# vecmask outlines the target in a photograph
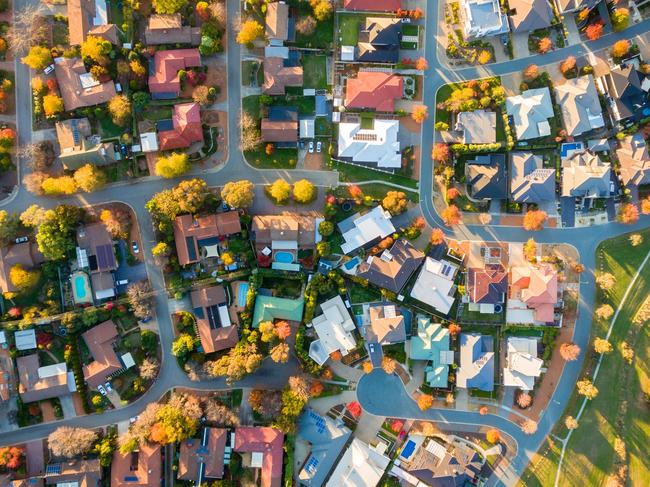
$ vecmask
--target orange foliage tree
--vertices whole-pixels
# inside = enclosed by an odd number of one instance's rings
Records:
[[[627,224],[631,224],[636,223],[639,219],[639,210],[637,206],[631,203],[625,203],[620,206],[619,210],[618,219],[621,223]]]
[[[428,394],[422,394],[418,397],[417,401],[418,407],[423,411],[431,408],[433,404],[433,396]]]
[[[523,74],[524,80],[529,81],[535,80],[539,75],[539,70],[538,66],[534,64],[531,64],[525,68],[523,72]]]
[[[442,163],[447,163],[450,159],[451,153],[448,145],[443,143],[436,143],[432,150],[432,156],[433,160]]]
[[[426,106],[422,105],[419,105],[414,107],[412,113],[411,112],[411,117],[415,122],[420,123],[427,119],[428,115],[428,110]]]
[[[486,436],[486,440],[490,443],[494,444],[500,441],[501,437],[500,432],[496,429],[491,429],[487,431]]]
[[[615,58],[621,58],[625,56],[629,52],[631,45],[630,41],[622,39],[614,43],[611,49],[611,55]]]
[[[550,51],[553,46],[552,40],[547,37],[543,37],[545,38],[540,39],[538,43],[538,51],[543,54],[548,53],[546,52]]]
[[[541,210],[531,210],[526,213],[523,220],[523,229],[530,231],[537,231],[542,229],[547,219],[547,213]]]
[[[595,24],[591,24],[586,28],[585,33],[586,37],[590,40],[597,40],[602,36],[604,28],[602,23],[596,23]]]
[[[443,244],[445,240],[444,233],[441,228],[434,228],[431,234],[430,241],[432,245],[438,245]]]
[[[462,219],[462,215],[459,209],[456,205],[450,205],[442,211],[440,215],[445,225],[450,226],[456,225],[460,223]]]
[[[427,60],[423,57],[421,57],[416,60],[415,65],[415,69],[423,71],[427,69],[428,69],[428,64]]]
[[[446,195],[448,201],[454,200],[455,199],[460,196],[460,193],[458,189],[454,187],[452,187],[447,190]]]

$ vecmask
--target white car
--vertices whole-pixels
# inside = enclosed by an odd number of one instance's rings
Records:
[[[370,344],[369,345],[369,349],[370,353],[374,353],[374,344],[372,343]]]
[[[132,249],[135,255],[139,253],[139,248],[138,244],[134,241],[132,241],[131,246],[132,244]]]
[[[106,382],[104,385],[105,388],[108,393],[109,393],[113,392],[113,388],[111,387],[110,382]]]
[[[316,151],[317,153],[321,153],[322,149],[322,142],[320,141],[318,141],[316,147]]]
[[[108,395],[107,394],[107,392],[105,388],[100,384],[97,388],[100,393],[104,396]]]
[[[309,153],[313,153],[314,151],[314,142],[312,141],[310,141],[308,147],[308,151]]]
[[[48,75],[53,72],[55,68],[54,64],[51,64],[44,69],[44,74]]]

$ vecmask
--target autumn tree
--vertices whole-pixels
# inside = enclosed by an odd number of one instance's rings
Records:
[[[104,208],[99,215],[99,219],[103,224],[112,237],[124,239],[128,238],[128,234],[130,229],[131,223],[130,216],[128,212],[117,209],[112,209]]]
[[[263,355],[259,353],[256,345],[243,342],[239,342],[235,347],[231,348],[228,353],[217,360],[213,362],[206,363],[206,369],[211,375],[220,376],[225,376],[228,383],[234,382],[255,371],[259,366],[263,359]]]
[[[613,58],[622,58],[627,55],[630,49],[631,45],[630,41],[622,39],[622,40],[617,41],[613,44],[610,52]]]
[[[479,222],[484,225],[488,225],[491,223],[492,217],[489,213],[483,213],[479,214]]]
[[[92,430],[81,428],[75,428],[66,426],[62,426],[53,431],[48,437],[48,446],[50,451],[53,456],[71,459],[85,453],[89,452],[98,435]]]
[[[429,409],[433,406],[433,396],[429,394],[420,394],[417,399],[417,403],[419,408],[423,411]]]
[[[537,65],[533,64],[530,64],[525,68],[523,72],[523,76],[524,80],[528,81],[532,81],[538,78],[540,73],[539,74],[539,69]]]
[[[559,68],[561,73],[566,76],[567,74],[571,72],[575,69],[577,65],[577,61],[575,57],[573,56],[568,56],[566,59],[561,62]]]
[[[520,408],[524,409],[528,407],[532,404],[532,397],[527,393],[525,392],[518,395],[517,400],[517,404]]]
[[[152,425],[151,434],[151,440],[161,444],[178,443],[194,436],[198,428],[199,418],[189,414],[192,410],[186,402],[182,404],[182,409],[170,401],[162,406],[156,414],[156,422]]]
[[[153,5],[156,13],[161,14],[174,14],[180,11],[187,4],[187,0],[153,0]]]
[[[614,31],[621,31],[628,27],[630,18],[630,14],[628,8],[618,7],[611,13],[610,17]]]
[[[10,268],[9,277],[12,284],[17,288],[19,292],[26,292],[32,290],[39,283],[41,274],[38,270],[26,270],[23,265],[19,263],[17,263]]]
[[[415,69],[418,70],[423,71],[427,70],[429,66],[427,60],[423,57],[419,57],[415,62]]]
[[[384,356],[382,360],[382,368],[386,373],[390,375],[396,372],[397,364],[395,360],[389,357],[385,356]]]
[[[20,468],[24,454],[24,449],[20,447],[13,446],[9,447],[0,447],[0,466],[10,470],[16,470]]]
[[[427,119],[428,115],[428,110],[426,106],[422,105],[418,105],[414,107],[411,114],[411,118],[417,123],[421,123],[425,121]]]
[[[230,427],[234,427],[240,424],[239,418],[237,414],[225,405],[214,398],[209,398],[204,400],[202,405],[205,418],[208,421],[216,423],[222,426]]]
[[[576,263],[572,265],[572,270],[578,274],[580,274],[584,272],[585,268],[583,264],[579,263]]]
[[[524,245],[523,248],[524,257],[530,262],[535,262],[537,253],[537,244],[533,238],[529,238]]]
[[[369,361],[365,361],[364,363],[363,361],[362,368],[363,372],[367,374],[371,373],[374,369],[374,368],[373,364]]]
[[[275,333],[278,339],[283,341],[287,339],[291,334],[291,327],[287,321],[282,320],[275,323]]]
[[[272,360],[277,363],[286,363],[289,358],[289,344],[282,342],[275,346],[270,350],[269,354]]]
[[[63,99],[59,96],[54,94],[47,94],[43,96],[43,111],[46,117],[47,118],[51,118],[64,111],[64,103]]]
[[[2,247],[6,246],[15,239],[18,233],[22,219],[20,221],[14,213],[10,213],[3,209],[0,209],[0,246]]]
[[[172,343],[171,353],[176,357],[184,357],[196,349],[197,343],[196,337],[188,333],[180,333],[177,337]]]
[[[538,51],[539,53],[544,54],[551,50],[553,46],[553,43],[551,39],[547,37],[544,37],[538,41],[538,47],[537,45]]]
[[[203,106],[210,104],[210,90],[208,86],[203,85],[199,85],[194,87],[192,91],[192,98],[194,102],[198,103]]]
[[[382,207],[386,210],[390,212],[392,216],[398,215],[402,213],[407,210],[408,204],[408,199],[405,193],[400,191],[388,191],[382,201]]]
[[[619,208],[618,219],[621,223],[626,224],[632,224],[636,223],[639,219],[639,210],[637,206],[631,203],[622,203]]]
[[[124,95],[117,95],[111,99],[108,104],[108,110],[111,115],[113,123],[124,128],[131,119],[131,101]]]
[[[440,216],[446,226],[451,226],[458,225],[462,219],[462,215],[459,209],[456,205],[450,205],[441,212]]]
[[[255,20],[247,20],[242,24],[239,32],[236,39],[238,43],[250,46],[257,39],[261,38],[264,34],[264,27],[260,23]]]
[[[593,41],[598,39],[602,36],[604,29],[603,24],[599,22],[588,25],[585,30],[585,34],[588,39]]]
[[[314,33],[317,27],[317,23],[315,19],[310,15],[306,16],[300,17],[295,26],[296,31],[304,35],[304,36],[308,36]]]
[[[127,286],[127,296],[129,304],[135,317],[140,319],[144,319],[151,316],[153,305],[153,292],[151,286],[147,280],[133,282]]]
[[[591,380],[587,379],[584,379],[576,382],[578,395],[579,394],[586,397],[587,399],[592,400],[597,396],[599,391],[593,384]]]
[[[430,238],[430,243],[433,245],[440,245],[444,243],[445,242],[445,238],[444,233],[441,228],[434,228],[432,231]]]
[[[110,42],[98,36],[89,35],[81,45],[80,49],[81,55],[84,60],[90,60],[102,66],[106,66],[110,63],[110,59],[108,56],[112,50],[112,46]]]
[[[612,274],[607,272],[603,272],[598,274],[596,278],[596,283],[600,289],[606,292],[611,290],[614,286],[616,282],[616,277]]]
[[[486,432],[486,441],[487,441],[492,444],[495,444],[500,441],[501,437],[499,430],[495,429],[491,429]]]
[[[234,208],[246,208],[252,205],[254,197],[254,187],[253,183],[247,180],[241,180],[239,181],[233,181],[226,183],[221,191],[221,197],[226,204]]]
[[[565,418],[565,425],[567,429],[572,430],[577,429],[578,425],[578,423],[577,419],[570,415]]]
[[[433,160],[440,163],[445,164],[450,161],[451,152],[448,145],[444,143],[436,143],[433,148],[432,152],[432,156]]]
[[[157,377],[159,368],[159,364],[157,360],[152,358],[146,358],[140,363],[139,368],[140,377],[146,380],[153,380]]]
[[[537,432],[538,428],[538,423],[530,419],[523,422],[521,428],[522,432],[527,435],[532,435]]]
[[[159,157],[155,165],[155,175],[169,179],[178,177],[188,172],[191,168],[191,163],[187,153],[181,153],[175,152],[166,156],[159,156]]]
[[[245,152],[255,150],[261,145],[262,141],[260,128],[256,120],[247,112],[243,112],[240,119],[241,133],[241,150]]]
[[[332,14],[333,10],[333,6],[330,0],[308,0],[313,10],[313,13],[316,20],[322,22],[328,19]]]
[[[629,239],[631,246],[636,247],[642,244],[643,242],[643,236],[640,234],[633,234],[631,235],[630,235]]]
[[[523,229],[530,231],[537,231],[542,230],[547,219],[547,213],[541,210],[530,210],[524,215],[523,222]]]
[[[85,192],[90,193],[102,188],[106,183],[106,176],[104,172],[96,166],[92,164],[86,164],[78,168],[74,173],[74,178],[77,188]]]
[[[312,202],[316,197],[317,190],[313,183],[306,179],[301,179],[303,180],[296,181],[293,186],[293,195],[294,201],[298,203],[305,204]]]
[[[49,65],[52,64],[53,60],[50,49],[47,47],[39,45],[35,45],[30,48],[29,52],[26,56],[21,59],[22,63],[37,71],[41,71],[42,70]]]
[[[598,337],[594,338],[594,351],[599,354],[606,354],[612,352],[613,348],[611,344],[608,340]]]
[[[492,52],[488,50],[485,49],[480,51],[477,58],[477,62],[482,65],[486,64],[492,61],[493,57]]]
[[[326,237],[330,236],[334,232],[335,228],[334,224],[329,221],[325,220],[320,223],[318,227],[318,232],[322,235],[320,236]]]
[[[642,200],[641,201],[641,214],[646,215],[650,214],[650,195]]]
[[[482,417],[483,416],[487,415],[489,411],[487,406],[481,406],[479,409],[479,413]]]
[[[595,311],[596,316],[601,319],[605,319],[606,320],[612,317],[614,313],[614,310],[611,305],[607,304],[602,304],[602,305],[598,307]]]
[[[630,344],[624,341],[621,344],[621,354],[623,358],[628,364],[632,364],[632,362],[634,358],[634,350]]]

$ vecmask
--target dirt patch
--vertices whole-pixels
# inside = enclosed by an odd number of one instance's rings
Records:
[[[43,417],[43,423],[51,422],[56,420],[57,418],[52,405],[49,401],[44,401],[40,403],[41,410]]]
[[[310,170],[322,170],[323,166],[324,158],[323,154],[313,153],[306,153],[304,161],[304,168]]]
[[[150,175],[155,175],[155,166],[160,153],[157,152],[149,152],[144,156],[146,157],[147,167]]]
[[[205,84],[210,87],[215,86],[219,86],[219,91],[213,103],[219,103],[225,101],[227,98],[227,70],[225,65],[213,59],[208,59],[208,61],[204,64],[208,66],[207,78]]]

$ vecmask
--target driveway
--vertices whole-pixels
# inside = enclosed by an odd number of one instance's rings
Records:
[[[119,262],[119,266],[115,273],[115,278],[116,282],[127,280],[128,284],[120,286],[119,285],[117,290],[119,294],[126,292],[126,287],[131,283],[143,280],[147,280],[147,273],[145,264],[141,262],[134,265],[130,265],[127,263],[126,256],[129,251],[127,248],[127,244],[124,240],[120,240],[118,244],[119,254],[118,258]]]
[[[376,367],[381,367],[383,358],[383,352],[382,348],[377,341],[373,342],[368,342],[367,344],[368,354],[372,364]]]
[[[529,56],[528,41],[529,32],[522,32],[520,33],[516,33],[512,35],[512,40],[513,54],[515,59]]]
[[[560,197],[561,218],[563,227],[568,228],[575,226],[575,197]]]
[[[72,395],[68,394],[67,395],[61,396],[59,398],[63,414],[65,419],[69,419],[77,417],[77,415],[73,400]]]

